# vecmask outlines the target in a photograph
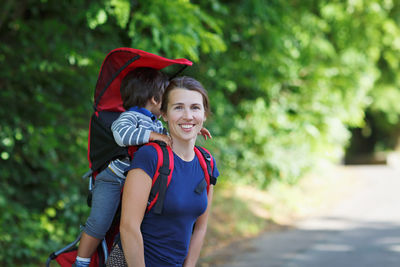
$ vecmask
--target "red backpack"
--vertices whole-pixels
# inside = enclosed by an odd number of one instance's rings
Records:
[[[174,166],[173,153],[171,148],[164,143],[158,141],[145,144],[155,148],[157,152],[157,156],[158,160],[155,174],[152,180],[152,186],[146,211],[147,213],[152,209],[157,214],[161,214],[162,212],[165,195],[168,187],[171,181]],[[210,184],[215,185],[217,179],[213,176],[214,164],[212,156],[208,150],[199,146],[195,146],[194,150],[197,157],[204,172],[204,178],[203,182],[199,184],[195,190],[196,192],[201,193],[206,188],[208,193]],[[117,242],[116,237],[119,232],[119,218],[115,218],[114,222],[107,234],[102,244],[102,246],[98,248],[98,252],[92,256],[90,267],[105,266],[106,261],[113,245]],[[60,250],[51,254],[48,261],[55,259],[62,267],[70,267],[75,261],[77,254],[76,245],[79,241],[81,235],[72,243]]]

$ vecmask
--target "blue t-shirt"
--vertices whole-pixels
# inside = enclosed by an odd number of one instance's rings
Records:
[[[185,260],[188,250],[194,224],[197,219],[207,209],[207,189],[200,194],[195,192],[197,185],[204,180],[204,172],[200,165],[197,155],[193,160],[189,162],[183,160],[174,153],[174,168],[170,184],[165,195],[163,211],[161,215],[155,214],[151,211],[145,214],[141,225],[141,229],[144,245],[144,253],[146,266],[181,266]],[[153,178],[157,164],[157,153],[154,147],[150,146],[142,146],[135,154],[131,164],[127,171],[131,169],[140,168]],[[214,167],[213,176],[218,178],[219,174],[214,159]]]

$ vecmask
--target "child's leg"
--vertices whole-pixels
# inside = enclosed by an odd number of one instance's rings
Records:
[[[108,167],[103,171],[97,175],[93,192],[92,205],[91,211],[86,223],[84,231],[82,235],[78,249],[78,257],[85,258],[91,258],[92,255],[96,250],[100,242],[104,237],[110,226],[120,202],[120,197],[121,191],[124,181],[124,179],[117,177]]]
[[[82,258],[91,258],[91,257],[96,250],[102,239],[99,239],[91,236],[83,232],[81,237],[77,255]]]

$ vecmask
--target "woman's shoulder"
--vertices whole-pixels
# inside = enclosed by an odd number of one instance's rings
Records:
[[[132,160],[130,166],[126,169],[126,173],[127,172],[132,169],[138,168],[143,170],[150,176],[148,177],[153,177],[155,173],[157,165],[158,159],[157,151],[156,150],[153,146],[149,145],[143,145],[135,152]]]
[[[212,169],[213,176],[216,178],[219,176],[219,172],[217,166],[216,160],[215,158],[210,151],[202,147],[196,146],[198,150],[199,150],[201,155],[195,155],[199,158],[199,162],[200,160],[199,156],[200,157],[204,158],[205,163],[210,162],[210,166]],[[211,156],[212,162],[208,161],[207,158]]]
[[[147,143],[140,147],[139,147],[137,151],[135,152],[134,157],[139,156],[147,158],[157,158],[157,151],[153,144],[151,143]]]
[[[213,159],[214,165],[215,163],[215,158],[211,152],[207,149],[203,147],[199,146],[196,146],[196,147],[201,154],[205,156],[202,157],[211,157],[212,161]]]

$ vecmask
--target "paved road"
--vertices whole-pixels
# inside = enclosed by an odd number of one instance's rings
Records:
[[[260,237],[249,242],[246,252],[233,256],[231,261],[222,265],[214,265],[222,267],[300,267],[400,267],[400,171],[386,166],[355,166],[348,169],[360,180],[356,191],[329,211],[317,217],[307,219],[296,224],[294,229],[286,231],[265,234]]]

